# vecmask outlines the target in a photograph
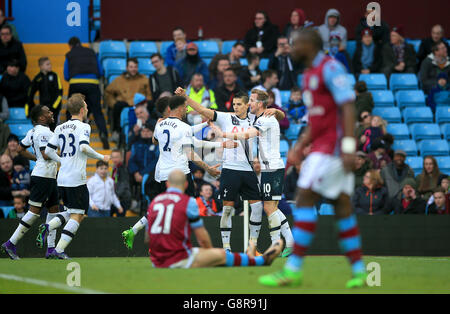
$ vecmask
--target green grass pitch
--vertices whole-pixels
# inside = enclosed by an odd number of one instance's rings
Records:
[[[0,258],[0,293],[86,293],[93,292],[116,293],[171,293],[202,294],[217,293],[224,294],[329,293],[450,293],[450,257],[376,257],[369,256],[364,258],[365,263],[376,262],[380,265],[381,287],[368,287],[356,290],[348,290],[344,288],[346,282],[350,277],[350,269],[345,258],[341,256],[312,256],[305,259],[303,286],[295,288],[269,288],[261,286],[257,283],[258,276],[282,269],[286,259],[277,259],[271,267],[255,267],[229,268],[225,267],[198,269],[153,269],[148,258],[76,258],[69,260],[23,259],[18,262]],[[81,290],[70,290],[66,284],[66,279],[71,271],[66,269],[69,262],[76,262],[80,265],[81,277]],[[16,280],[11,280],[11,275],[15,275]],[[30,279],[39,281],[30,283]]]

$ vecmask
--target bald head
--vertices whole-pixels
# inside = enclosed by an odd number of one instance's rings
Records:
[[[183,171],[179,170],[180,169],[175,169],[169,174],[168,181],[168,187],[172,187],[180,189],[183,191],[185,190],[186,186],[186,176]]]

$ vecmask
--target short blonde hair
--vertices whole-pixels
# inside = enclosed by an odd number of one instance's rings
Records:
[[[264,107],[266,107],[268,103],[269,94],[267,92],[257,89],[253,89],[251,92],[251,94],[256,94],[257,96],[257,100],[258,102],[262,102]]]
[[[74,93],[68,100],[67,105],[67,109],[71,115],[76,115],[80,113],[81,108],[84,108],[85,102],[85,96],[79,93]]]

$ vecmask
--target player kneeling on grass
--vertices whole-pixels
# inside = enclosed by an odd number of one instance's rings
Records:
[[[280,253],[283,247],[283,240],[278,240],[261,256],[255,257],[256,246],[250,241],[247,254],[241,253],[233,253],[217,248],[213,248],[210,237],[199,215],[199,210],[195,199],[184,194],[187,184],[186,177],[183,171],[175,169],[171,172],[168,178],[166,192],[156,197],[149,206],[147,215],[149,227],[149,248],[150,258],[154,267],[161,268],[190,268],[220,266],[259,266],[270,265]],[[200,246],[199,248],[193,248],[190,241],[191,230],[193,231]]]

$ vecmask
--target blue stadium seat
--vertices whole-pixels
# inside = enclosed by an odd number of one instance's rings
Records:
[[[205,58],[201,59],[207,64],[205,65],[209,66],[212,60],[212,58]]]
[[[436,118],[436,123],[441,124],[446,123],[450,123],[450,107],[446,106],[444,107],[437,107],[435,116]]]
[[[111,84],[112,82],[113,81],[119,76],[121,75],[111,75],[108,80],[108,84]]]
[[[10,131],[12,133],[18,136],[20,138],[18,139],[23,139],[26,135],[29,130],[33,128],[33,125],[30,123],[26,123],[28,124],[13,124],[9,125]]]
[[[280,151],[281,157],[286,157],[289,150],[289,143],[285,140],[281,140],[280,143]]]
[[[413,46],[416,53],[416,55],[419,51],[419,49],[421,42],[421,40],[415,39],[405,39],[406,43],[411,44]]]
[[[406,158],[406,164],[410,166],[413,170],[416,176],[422,172],[423,166],[423,157],[415,156],[416,157],[410,156]]]
[[[406,124],[419,123],[433,123],[433,114],[430,108],[428,107],[413,107],[411,108],[407,108],[403,110],[403,115],[404,121]]]
[[[136,42],[131,42],[129,48],[129,57],[132,58],[150,58],[151,55],[158,52],[158,50],[155,42],[149,41],[134,41]]]
[[[14,206],[1,206],[1,211],[2,209],[5,218],[7,217],[10,211],[14,209]]]
[[[101,20],[94,20],[93,23],[93,30],[96,31],[100,30],[101,26]],[[101,16],[100,11],[94,11],[93,13],[93,17],[96,18],[100,18]]]
[[[288,129],[285,134],[288,139],[292,141],[296,140],[303,126],[303,124],[299,124],[291,123]]]
[[[348,73],[347,76],[349,80],[352,87],[354,87],[354,86],[356,82],[355,76],[352,74]]]
[[[449,154],[449,149],[447,141],[443,140],[422,140],[418,145],[419,150],[421,156],[425,156],[429,155],[436,156],[448,156]]]
[[[248,66],[248,60],[245,58],[240,58],[240,62],[241,66]]]
[[[282,103],[283,104],[279,105],[284,107],[288,105],[289,104],[290,92],[289,90],[282,90],[280,91]]]
[[[122,109],[120,116],[120,127],[122,128],[127,125],[129,124],[129,119],[128,121],[130,107],[124,107],[126,108]]]
[[[162,56],[165,57],[166,51],[168,47],[172,44],[173,44],[173,41],[162,41],[160,46],[160,50],[159,51]]]
[[[319,215],[334,215],[334,209],[333,205],[326,203],[322,203],[319,210]]]
[[[370,90],[386,90],[387,88],[387,81],[385,75],[380,73],[374,73],[372,74],[361,74],[359,77],[359,81],[363,81],[366,82],[367,88]]]
[[[435,94],[435,99],[436,105],[437,107],[446,106],[450,106],[450,91],[442,91],[439,93]]]
[[[389,123],[387,126],[387,132],[393,136],[395,140],[406,140],[410,139],[410,133],[408,128],[406,124],[396,123]]]
[[[17,108],[11,107],[13,108],[9,108],[9,118],[4,122],[7,124],[27,124],[31,123],[31,120],[27,119],[24,108]]]
[[[226,54],[230,53],[233,46],[237,41],[238,40],[229,40],[227,41],[223,41],[222,44],[222,54]]]
[[[138,59],[139,65],[139,72],[142,74],[149,76],[155,72],[156,70],[151,62],[151,60],[149,59]]]
[[[195,41],[198,47],[201,58],[211,58],[215,56],[215,55],[219,53],[219,47],[216,41]]]
[[[444,139],[446,140],[450,140],[450,123],[448,123],[440,125],[441,133],[442,134]]]
[[[439,168],[442,174],[450,175],[450,156],[439,156],[435,157]]]
[[[391,90],[374,90],[370,91],[372,95],[374,101],[375,107],[390,107],[395,106],[394,96]]]
[[[404,73],[406,74],[398,73],[393,73],[390,77],[389,82],[389,86],[391,91],[395,92],[399,90],[415,90],[419,89],[418,85],[418,81],[416,75],[411,73]]]
[[[125,43],[121,41],[102,41],[99,46],[99,55],[100,61],[103,61],[103,59],[108,58],[127,58],[127,49]]]
[[[439,126],[436,124],[421,123],[419,124],[414,124],[410,126],[411,134],[413,139],[417,141],[421,140],[436,139],[441,139],[441,134]]]
[[[392,148],[393,148],[394,151],[399,149],[405,151],[405,152],[407,155],[408,156],[417,156],[418,154],[417,146],[415,141],[413,140],[395,140]]]
[[[423,91],[421,90],[399,90],[395,95],[396,101],[398,106],[402,109],[405,106],[402,104],[408,104],[408,106],[410,106],[414,104],[419,107],[420,106],[425,106],[425,96]]]
[[[96,11],[100,11],[101,7],[101,0],[94,0],[93,3],[93,10]]]
[[[149,201],[150,203],[150,200],[148,196],[145,192],[145,185],[150,176],[150,174],[144,174],[142,178],[141,191],[141,195],[145,197],[148,203]]]
[[[389,123],[401,123],[402,121],[402,117],[399,108],[395,107],[375,107],[372,112],[373,115],[377,115],[380,116]]]
[[[353,57],[353,56],[356,50],[356,41],[354,40],[347,40],[347,45],[346,50],[350,56],[352,59]]]
[[[264,71],[268,69],[269,61],[269,59],[267,58],[262,58],[261,60],[260,58],[260,63],[259,67],[261,71]]]
[[[302,88],[302,84],[303,74],[299,74],[297,77],[297,85],[301,88]]]
[[[110,76],[115,75],[119,75],[123,73],[126,69],[126,59],[105,59],[104,63],[103,61],[104,74],[107,80],[109,81]]]

